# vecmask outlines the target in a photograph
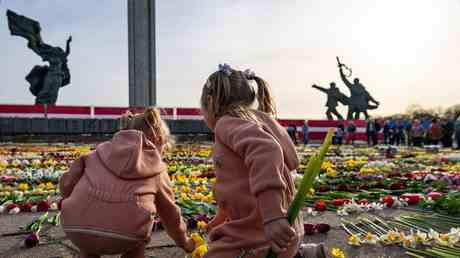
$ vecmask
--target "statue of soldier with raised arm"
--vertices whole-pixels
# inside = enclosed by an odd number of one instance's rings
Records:
[[[379,108],[378,107],[380,103],[373,98],[367,90],[360,82],[359,78],[355,78],[352,83],[346,78],[351,76],[351,70],[343,64],[340,61],[337,56],[338,65],[341,78],[345,85],[349,88],[351,95],[349,99],[348,108],[349,106],[347,117],[348,120],[354,119],[356,120],[360,119],[360,115],[362,112],[367,120],[369,117],[367,110]],[[350,70],[350,74],[348,76],[344,74],[343,68]],[[370,102],[375,104],[370,104]]]
[[[338,120],[343,120],[343,119],[342,115],[338,112],[336,108],[337,108],[339,102],[343,104],[343,105],[347,105],[348,103],[348,97],[342,93],[340,91],[338,87],[337,89],[335,82],[331,82],[330,84],[330,88],[324,88],[314,84],[312,87],[318,90],[327,94],[327,101],[326,105],[327,109],[326,113],[328,120],[334,120],[333,116],[331,115],[335,115]]]

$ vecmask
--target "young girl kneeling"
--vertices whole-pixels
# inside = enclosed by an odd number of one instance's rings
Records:
[[[68,238],[80,249],[81,257],[98,257],[105,254],[123,254],[122,257],[144,257],[145,244],[150,240],[155,214],[158,214],[169,235],[177,244],[188,252],[193,251],[194,246],[193,241],[186,237],[186,227],[181,218],[180,210],[174,203],[174,196],[166,169],[166,165],[162,161],[161,152],[167,144],[169,136],[169,130],[161,119],[158,109],[148,108],[143,115],[126,114],[120,119],[121,129],[112,139],[99,145],[94,152],[82,156],[73,163],[69,172],[64,174],[60,181],[60,190],[64,199],[62,203],[62,227]]]

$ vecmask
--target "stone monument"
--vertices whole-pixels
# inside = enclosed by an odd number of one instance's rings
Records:
[[[129,46],[129,105],[132,107],[137,107],[156,106],[156,43],[155,0],[128,0],[128,24]]]
[[[65,52],[62,48],[49,45],[43,42],[40,34],[41,30],[40,24],[36,21],[27,17],[18,14],[10,10],[7,10],[8,24],[11,35],[18,36],[25,38],[28,42],[27,46],[38,55],[42,58],[42,60],[49,63],[49,65],[35,65],[25,79],[30,83],[30,92],[36,97],[35,104],[55,105],[57,101],[59,89],[70,83],[70,72],[67,63],[67,59],[70,53],[70,44],[72,40],[71,36],[68,38]]]

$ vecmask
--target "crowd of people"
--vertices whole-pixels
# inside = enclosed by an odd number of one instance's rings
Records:
[[[460,150],[460,116],[457,120],[446,118],[418,118],[410,119],[394,118],[393,117],[382,119],[368,119],[366,125],[366,140],[369,146],[374,146],[378,144],[384,144],[401,146],[402,145],[420,147],[428,145],[440,145],[446,148],[450,148],[454,146]],[[349,121],[346,123],[339,123],[336,128],[334,136],[334,144],[340,145],[345,143],[348,144],[354,144],[357,139],[357,127],[353,121]],[[309,131],[308,122],[305,120],[300,137],[304,145],[309,143]],[[295,144],[298,143],[298,137],[295,126],[288,126],[288,132]]]

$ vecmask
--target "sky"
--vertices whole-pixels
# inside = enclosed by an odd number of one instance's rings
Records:
[[[380,108],[370,114],[384,115],[402,112],[412,103],[428,107],[446,107],[460,103],[460,0],[316,0],[312,1],[298,0],[169,0],[157,1],[157,68],[158,106],[198,107],[200,91],[208,75],[216,70],[219,63],[228,63],[235,68],[243,70],[249,68],[272,85],[280,118],[324,118],[326,95],[311,88],[312,83],[327,87],[332,80],[337,83],[343,93],[350,94],[340,79],[335,57],[339,56],[353,71],[353,77],[358,77],[372,95],[381,102]],[[73,35],[72,50],[68,60],[73,83],[61,89],[58,104],[63,105],[128,106],[128,57],[127,0],[83,0],[73,1],[51,0],[0,0],[0,104],[33,104],[34,99],[24,78],[33,66],[42,63],[40,58],[27,48],[25,39],[9,35],[5,11],[10,9],[41,22],[43,41],[64,47],[68,35]],[[345,113],[345,108],[338,108]]]

